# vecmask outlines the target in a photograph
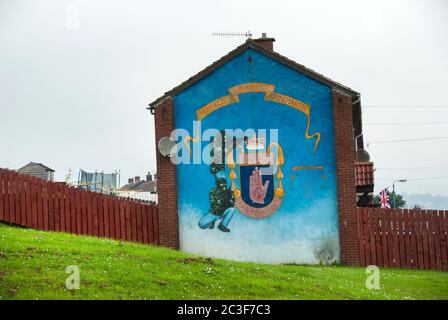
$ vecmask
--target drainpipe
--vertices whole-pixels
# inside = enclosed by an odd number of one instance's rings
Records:
[[[362,128],[362,124],[361,126],[361,133],[359,135],[355,136],[355,151],[358,151],[358,138],[359,138],[363,135]],[[360,102],[360,96],[359,93],[356,100],[352,102],[352,106]],[[361,114],[360,116],[360,122],[362,123]]]
[[[362,136],[363,134],[362,130],[361,133],[357,136],[355,138],[355,151],[358,151],[358,138]]]

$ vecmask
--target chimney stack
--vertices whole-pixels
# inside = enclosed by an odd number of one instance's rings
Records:
[[[268,50],[273,51],[273,42],[276,40],[273,38],[268,38],[266,33],[262,33],[262,37],[254,40],[257,44]]]
[[[150,172],[148,172],[148,174],[146,176],[146,181],[152,181],[152,176]]]
[[[134,183],[134,179],[133,178],[129,178],[128,180],[128,184],[130,184]]]
[[[140,182],[140,176],[135,176],[135,180],[136,184],[138,182]]]

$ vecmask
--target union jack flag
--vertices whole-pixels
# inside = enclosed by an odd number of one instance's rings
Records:
[[[388,188],[384,188],[386,189],[381,190],[379,194],[379,199],[381,207],[382,208],[391,208],[389,203]]]

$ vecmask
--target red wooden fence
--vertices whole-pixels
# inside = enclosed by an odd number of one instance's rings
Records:
[[[438,210],[418,210],[396,209],[364,208],[358,208],[357,214],[358,226],[358,234],[360,253],[360,261],[362,265],[376,265],[380,267],[391,267],[448,271],[448,211]]]
[[[105,195],[69,186],[63,183],[51,182],[18,173],[10,170],[0,169],[0,220],[5,222],[41,230],[63,232],[122,240],[150,244],[158,244],[159,240],[158,233],[158,214],[157,207],[147,203]]]

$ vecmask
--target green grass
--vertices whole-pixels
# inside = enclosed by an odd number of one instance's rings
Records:
[[[448,273],[394,269],[381,269],[381,290],[368,290],[365,286],[366,275],[365,269],[359,267],[325,266],[272,265],[249,263],[244,263],[215,259],[208,259],[168,249],[67,234],[43,232],[0,224],[0,299],[448,299]],[[69,290],[65,288],[66,267],[70,265],[77,265],[80,269],[81,286],[79,290]]]

